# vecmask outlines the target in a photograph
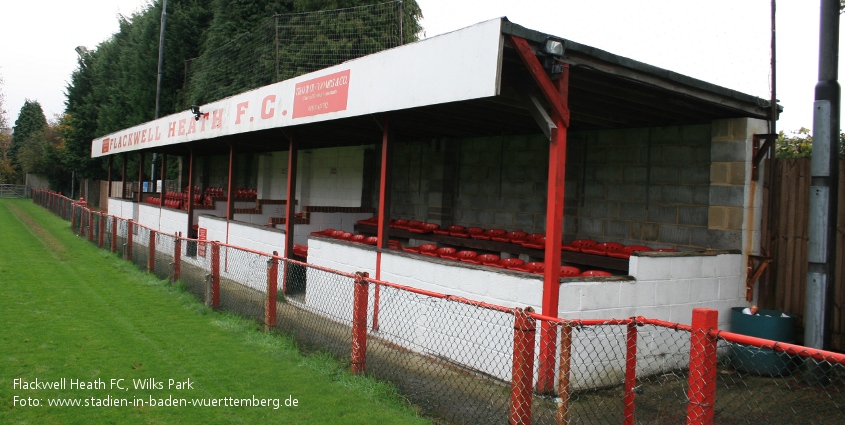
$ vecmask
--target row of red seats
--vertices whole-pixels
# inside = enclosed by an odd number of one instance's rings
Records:
[[[183,203],[179,200],[171,199],[165,199],[162,203],[161,198],[157,197],[149,197],[143,202],[155,205],[162,205],[169,208],[181,209]]]
[[[224,189],[220,187],[209,187],[205,189],[204,194],[205,197],[224,197]]]
[[[233,195],[237,198],[257,198],[257,189],[245,188],[239,188],[235,190],[235,195]]]
[[[188,192],[166,192],[165,197],[167,199],[187,201],[188,197]],[[198,192],[194,194],[194,203],[197,204],[201,201],[201,196]]]
[[[147,203],[155,205],[161,205],[161,199],[157,197],[149,197],[145,199],[144,202]]]
[[[496,268],[505,268],[511,270],[527,272],[538,274],[543,274],[545,265],[543,262],[530,262],[526,264],[524,260],[517,258],[501,258],[495,254],[479,254],[475,251],[469,250],[465,250],[457,251],[457,249],[452,247],[438,247],[433,244],[424,244],[416,247],[407,247],[403,249],[406,252],[416,253],[428,256],[474,264],[479,264]],[[582,272],[579,268],[571,266],[561,266],[560,273],[562,277],[587,276],[611,276],[612,274],[608,272],[600,270],[590,270]]]
[[[311,236],[319,236],[330,237],[335,239],[344,240],[371,245],[377,245],[379,239],[375,236],[368,236],[360,234],[354,234],[350,232],[329,228],[318,232],[311,232]],[[400,243],[395,240],[389,240],[389,249],[400,249],[401,247]]]
[[[514,231],[508,232],[502,229],[485,229],[478,227],[468,227],[453,225],[443,229],[437,224],[411,220],[398,219],[392,220],[389,227],[403,229],[416,233],[431,233],[450,236],[519,244],[525,247],[536,249],[545,249],[545,236],[541,233],[528,234],[522,231]],[[644,251],[652,251],[652,248],[641,245],[634,245],[626,246],[622,244],[613,242],[605,242],[599,243],[594,240],[586,239],[579,239],[567,244],[562,245],[562,250],[574,252],[582,252],[587,254],[607,256],[628,259],[633,252]],[[365,220],[358,221],[359,224],[375,225],[378,218],[375,216]],[[675,252],[678,250],[666,248],[661,248],[654,250],[660,252]]]

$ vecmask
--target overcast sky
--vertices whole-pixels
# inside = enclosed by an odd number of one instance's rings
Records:
[[[449,0],[417,0],[424,14],[423,25],[428,38],[503,15],[519,25],[565,38],[623,56],[766,99],[770,98],[770,0]],[[118,30],[118,14],[130,15],[146,4],[146,0],[17,0],[3,2],[0,12],[0,74],[6,82],[0,88],[6,96],[7,119],[13,124],[25,99],[40,101],[48,119],[64,111],[64,92],[76,63],[75,46],[94,48]],[[819,0],[777,0],[778,67],[777,71],[778,97],[785,108],[777,129],[790,130],[812,126],[813,89],[817,81]]]

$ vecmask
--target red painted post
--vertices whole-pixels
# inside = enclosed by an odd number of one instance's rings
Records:
[[[131,218],[127,223],[127,240],[126,259],[131,261],[132,256],[133,234],[134,231],[133,226],[133,221]]]
[[[117,217],[112,217],[112,226],[110,244],[110,252],[115,253],[117,249],[118,224],[118,220]]]
[[[181,276],[181,248],[182,242],[181,237],[181,233],[177,233],[175,236],[174,253],[174,265],[173,280],[174,282],[179,280]]]
[[[104,243],[105,215],[106,214],[100,213],[99,212],[98,231],[98,247],[102,248]]]
[[[150,228],[149,233],[149,245],[148,268],[148,272],[152,274],[155,270],[155,255],[156,251],[155,247],[156,243],[156,232]]]
[[[690,356],[687,419],[686,424],[691,425],[708,425],[713,422],[717,366],[716,361],[717,339],[709,335],[709,331],[718,329],[718,310],[703,308],[693,308],[690,341]]]
[[[76,210],[73,203],[71,203],[71,230],[74,231],[75,231],[75,216]]]
[[[626,360],[625,393],[623,405],[624,407],[624,425],[633,425],[635,422],[635,388],[637,383],[636,376],[637,352],[637,342],[638,334],[636,321],[633,321],[627,324],[627,345]]]
[[[560,356],[558,383],[558,397],[559,403],[556,417],[558,425],[570,425],[570,411],[571,381],[570,377],[571,369],[572,324],[565,322],[561,324]]]
[[[212,272],[212,308],[218,308],[220,300],[220,247],[219,242],[215,241],[211,243],[211,249],[212,257],[211,262]]]
[[[352,322],[352,337],[351,364],[350,369],[353,374],[360,374],[365,372],[366,365],[367,325],[368,289],[369,282],[365,279],[369,276],[367,272],[356,272],[355,276],[353,314]]]
[[[278,269],[278,252],[273,250],[273,256],[268,261],[267,284],[267,295],[265,305],[265,326],[271,328],[276,326],[277,316],[277,305],[276,301],[277,295]]]
[[[534,359],[535,349],[536,324],[535,319],[525,314],[534,311],[530,306],[523,310],[515,309],[512,378],[510,402],[510,417],[509,424],[514,425],[529,425],[531,421],[531,415]]]

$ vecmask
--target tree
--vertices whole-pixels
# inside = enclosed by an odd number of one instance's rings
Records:
[[[15,176],[15,172],[11,162],[10,151],[12,141],[5,108],[5,95],[2,88],[4,82],[2,76],[0,76],[0,184],[13,182]]]
[[[810,129],[803,127],[786,135],[783,131],[779,132],[775,148],[777,158],[808,158],[812,156],[813,140]],[[840,157],[845,157],[845,133],[840,133],[839,153]]]
[[[36,138],[32,137],[43,131],[47,126],[47,121],[40,103],[26,99],[24,105],[22,106],[12,131],[12,139],[8,154],[11,160],[12,165],[16,172],[16,176],[15,180],[22,181],[20,171],[21,164],[18,154],[25,144],[30,143],[35,143]]]

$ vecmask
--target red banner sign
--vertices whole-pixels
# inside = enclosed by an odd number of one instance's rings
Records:
[[[202,242],[207,240],[207,228],[198,228],[198,240],[201,242],[198,242],[198,255],[201,257],[206,257],[206,246],[207,246],[206,242]]]
[[[332,112],[343,111],[347,109],[348,94],[350,75],[350,70],[347,70],[298,83],[295,87],[295,95],[293,105],[293,118],[298,118],[312,116]]]

